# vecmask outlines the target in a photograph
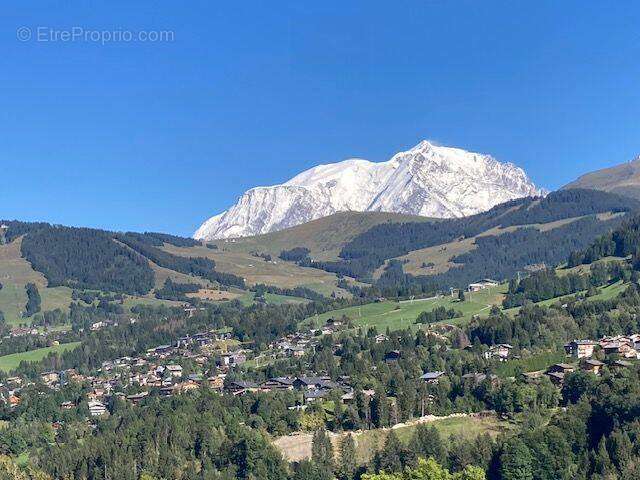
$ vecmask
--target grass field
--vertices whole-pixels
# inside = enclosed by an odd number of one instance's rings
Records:
[[[0,282],[4,286],[0,291],[0,309],[3,313],[7,322],[11,325],[29,324],[31,319],[24,319],[21,315],[26,303],[25,284],[34,283],[38,288],[42,301],[42,310],[51,310],[59,308],[67,312],[71,301],[71,289],[64,287],[48,288],[46,279],[42,274],[33,270],[29,262],[21,257],[21,237],[6,245],[0,245]]]
[[[244,278],[248,285],[262,284],[273,285],[283,288],[291,288],[302,286],[310,288],[324,294],[329,294],[334,291],[344,294],[344,292],[337,288],[337,277],[333,274],[318,269],[301,267],[291,262],[286,262],[274,257],[272,261],[267,261],[250,253],[232,250],[233,244],[229,244],[217,249],[210,249],[202,246],[188,247],[177,247],[170,245],[164,245],[164,250],[176,255],[191,257],[198,256],[212,259],[216,264],[216,270],[227,273],[231,273]]]
[[[307,299],[299,297],[280,295],[279,294],[265,293],[264,296],[265,299],[268,304],[278,305],[287,304],[297,304],[310,302]],[[246,293],[237,299],[246,306],[253,304],[255,296],[254,292],[246,292]]]
[[[461,435],[467,438],[474,438],[481,434],[488,433],[493,436],[512,430],[515,426],[509,422],[500,420],[494,416],[478,417],[463,416],[438,419],[427,422],[438,430],[443,440],[447,441],[451,435]],[[389,429],[378,429],[355,432],[354,437],[356,444],[356,457],[359,464],[367,464],[376,452],[381,449],[389,432]],[[281,437],[274,441],[275,446],[279,449],[285,458],[291,461],[298,461],[311,456],[312,433],[305,433],[296,435]],[[417,422],[404,426],[397,426],[394,430],[402,442],[406,444],[411,440],[413,433],[417,427]],[[331,439],[335,452],[339,451],[338,446],[345,434],[331,434]]]
[[[492,304],[500,304],[507,287],[505,283],[495,287],[491,287],[479,292],[466,294],[466,299],[463,303],[449,296],[445,296],[429,299],[421,299],[399,302],[385,301],[331,311],[317,316],[307,318],[304,322],[308,324],[320,325],[325,323],[328,318],[338,319],[344,316],[351,318],[357,326],[375,327],[380,331],[385,331],[387,327],[393,330],[405,328],[414,324],[420,313],[427,311],[431,311],[437,307],[453,308],[462,312],[464,316],[447,321],[449,323],[460,325],[467,323],[473,315],[487,313]]]
[[[296,247],[305,247],[309,249],[311,257],[317,260],[337,260],[339,253],[343,246],[359,234],[379,224],[390,222],[411,222],[438,221],[425,217],[385,212],[341,212],[315,220],[283,230],[262,235],[228,240],[218,240],[213,242],[221,249],[225,249],[229,251],[249,253],[257,251],[271,254],[274,258],[278,256],[282,250],[287,250]]]
[[[600,293],[586,299],[586,301],[605,300],[613,298],[623,292],[629,285],[621,281],[619,281],[600,289]],[[567,299],[576,295],[577,294],[573,294],[560,297],[557,297],[539,302],[535,305],[544,306],[549,306]],[[504,310],[504,312],[510,315],[515,315],[519,311],[521,307],[516,307]],[[585,293],[584,291],[579,293]]]
[[[41,360],[46,357],[49,353],[61,353],[76,348],[81,342],[71,342],[73,343],[62,344],[55,346],[49,347],[13,354],[2,356],[0,358],[0,371],[8,372],[18,367],[22,361],[31,362],[36,362]]]
[[[130,309],[134,306],[140,305],[159,306],[163,305],[168,306],[179,306],[183,304],[183,302],[175,301],[170,300],[158,299],[150,295],[151,296],[145,297],[140,297],[128,296],[124,299],[123,306],[126,309]]]
[[[450,417],[430,422],[438,431],[443,440],[447,441],[452,435],[461,436],[465,438],[474,438],[481,434],[488,433],[493,436],[497,436],[499,433],[507,431],[513,427],[510,423],[500,420],[494,416],[488,416],[484,417]],[[382,447],[389,431],[383,430],[368,430],[358,437],[358,444],[357,453],[359,457],[365,459],[368,452],[375,451],[376,446]],[[407,444],[411,439],[417,426],[414,424],[394,429],[400,441]]]

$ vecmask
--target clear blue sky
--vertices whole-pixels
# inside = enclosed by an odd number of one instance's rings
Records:
[[[0,21],[0,217],[117,229],[162,231],[188,235],[206,218],[228,207],[248,187],[278,183],[309,167],[354,156],[380,161],[424,138],[493,155],[523,167],[538,185],[553,189],[587,171],[627,161],[640,152],[640,10],[639,2],[545,1],[525,2],[501,1],[300,2],[170,2],[130,1],[92,2],[5,1]],[[96,32],[173,32],[173,41],[108,41],[95,41]],[[65,32],[81,36],[72,41],[59,40]]]

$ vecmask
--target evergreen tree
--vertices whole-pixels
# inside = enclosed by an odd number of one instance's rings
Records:
[[[533,480],[533,462],[532,455],[528,447],[519,439],[514,439],[507,444],[500,458],[501,468],[501,480]]]
[[[446,456],[446,451],[438,430],[433,426],[425,424],[419,424],[416,428],[413,435],[411,445],[416,456],[421,457],[426,459],[433,458],[439,463],[444,463]]]
[[[333,478],[334,464],[334,459],[333,448],[329,437],[324,429],[319,429],[313,434],[312,447],[312,459],[318,475],[318,479],[327,480]]]
[[[355,443],[352,435],[349,433],[340,441],[340,457],[338,469],[338,477],[342,480],[353,480],[357,469]]]
[[[372,399],[371,404],[371,420],[373,425],[377,428],[385,427],[389,425],[389,409],[387,397],[381,389],[377,389],[375,394]]]
[[[414,463],[414,458],[415,458],[411,452],[403,447],[398,438],[394,430],[390,430],[382,450],[376,454],[376,466],[379,471],[392,472],[401,472],[405,466]]]

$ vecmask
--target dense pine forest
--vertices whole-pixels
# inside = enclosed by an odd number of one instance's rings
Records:
[[[502,228],[549,223],[566,219],[576,219],[569,224],[545,231],[530,228],[479,237],[476,241],[478,247],[471,252],[452,258],[454,262],[464,266],[433,277],[417,280],[416,284],[454,285],[458,286],[483,276],[495,277],[499,279],[509,278],[516,271],[528,265],[543,262],[553,265],[559,261],[566,259],[570,252],[587,247],[592,240],[617,226],[623,219],[619,217],[600,221],[595,215],[607,212],[617,213],[638,211],[640,203],[618,195],[590,190],[562,190],[541,198],[527,198],[501,204],[484,213],[464,218],[417,223],[387,223],[376,226],[356,237],[343,248],[338,262],[315,262],[309,259],[302,259],[303,264],[369,281],[374,270],[383,265],[386,260],[404,255],[411,251],[472,237],[496,227]],[[379,285],[384,287],[397,283],[395,275],[382,278]],[[401,283],[412,282],[411,278],[407,278]]]

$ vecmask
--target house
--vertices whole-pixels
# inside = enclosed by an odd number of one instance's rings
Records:
[[[349,390],[341,396],[341,402],[344,404],[351,404],[354,402],[355,398],[355,393],[353,390]]]
[[[467,288],[468,293],[469,292],[477,292],[485,289],[489,287],[497,286],[499,284],[497,281],[490,279],[484,279],[480,281],[475,283],[470,283]]]
[[[433,384],[435,384],[439,382],[440,378],[444,376],[446,374],[442,371],[437,371],[433,372],[426,372],[419,378],[422,380],[426,383]]]
[[[48,372],[45,372],[41,373],[40,377],[43,382],[48,385],[50,385],[56,383],[60,380],[60,376],[58,372],[52,371]]]
[[[463,382],[468,385],[477,385],[481,383],[486,380],[489,380],[493,384],[497,383],[498,379],[497,375],[491,374],[488,375],[484,373],[467,373],[461,377]]]
[[[605,355],[610,355],[615,354],[625,358],[638,358],[638,352],[631,344],[628,340],[624,339],[620,339],[620,340],[608,342],[603,343],[602,345]]]
[[[521,374],[523,379],[528,383],[537,383],[541,377],[542,377],[543,373],[542,371],[536,371],[532,372],[524,372]]]
[[[228,392],[234,395],[242,395],[248,392],[254,392],[258,390],[258,385],[253,382],[243,381],[232,381],[227,384],[226,389]]]
[[[564,381],[566,374],[576,371],[573,365],[561,363],[552,365],[548,368],[545,374],[549,377],[552,382],[557,385],[561,385]]]
[[[218,358],[216,363],[220,366],[228,366],[230,367],[240,365],[246,362],[246,355],[240,351],[228,353],[221,354]]]
[[[167,365],[165,371],[173,378],[178,378],[182,377],[183,373],[183,369],[182,366],[175,364],[169,364],[171,365]]]
[[[582,364],[581,369],[585,371],[590,372],[596,375],[599,375],[601,370],[605,364],[603,362],[593,359],[588,359]]]
[[[570,373],[575,371],[575,367],[573,365],[569,364],[562,363],[558,363],[551,366],[547,369],[547,373],[561,373],[565,374]]]
[[[89,411],[90,415],[94,417],[99,416],[106,415],[107,411],[106,407],[102,402],[93,400],[95,401],[89,401],[88,404]]]
[[[329,389],[337,388],[337,384],[331,381],[329,377],[298,377],[293,381],[292,385],[296,390],[300,390]]]
[[[271,391],[294,390],[294,385],[295,379],[288,377],[277,377],[266,380],[259,385],[260,389],[264,391]]]
[[[510,352],[514,347],[509,344],[498,344],[490,347],[484,354],[484,358],[489,359],[496,357],[500,361],[505,361],[508,359]]]
[[[388,336],[384,334],[379,334],[375,336],[375,343],[378,344],[382,343],[389,340]]]
[[[329,390],[319,389],[321,390],[310,390],[306,392],[303,395],[305,404],[306,403],[311,403],[317,400],[325,398],[329,393]]]
[[[611,364],[611,368],[619,369],[620,368],[628,368],[633,366],[634,364],[631,362],[623,360],[617,360]]]
[[[207,379],[208,384],[211,389],[220,391],[223,389],[224,385],[224,377],[218,376],[212,376]]]
[[[65,401],[60,404],[60,408],[63,410],[69,410],[76,406],[75,405],[74,403],[69,401]]]
[[[393,362],[398,361],[401,355],[400,351],[396,350],[389,351],[391,352],[386,353],[384,359],[385,363],[389,363]]]
[[[14,408],[20,404],[21,400],[18,396],[14,395],[10,395],[7,400],[8,403],[11,408]]]
[[[584,358],[589,358],[593,355],[595,347],[597,344],[597,342],[589,340],[574,340],[564,345],[565,350],[568,356],[571,356],[579,359]]]
[[[126,399],[130,401],[135,405],[136,405],[141,402],[144,398],[148,396],[149,392],[145,391],[140,393],[127,396]]]
[[[292,346],[286,349],[285,350],[285,354],[287,357],[294,358],[301,358],[305,353],[304,348],[303,348],[296,346]]]
[[[192,380],[188,380],[186,381],[175,385],[175,390],[179,393],[183,393],[195,390],[200,388],[200,384],[197,382]]]
[[[557,385],[561,385],[564,381],[565,374],[561,372],[547,372],[546,375],[547,375],[553,384]]]

